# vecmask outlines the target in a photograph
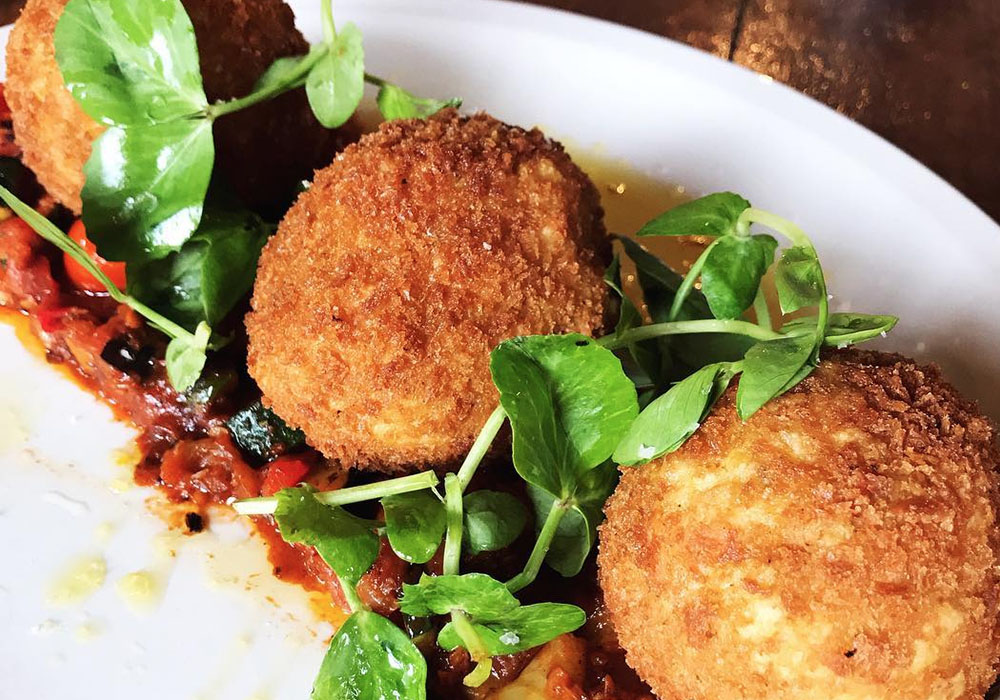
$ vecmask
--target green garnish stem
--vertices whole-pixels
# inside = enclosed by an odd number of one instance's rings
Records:
[[[332,9],[332,0],[325,0],[320,2],[321,8],[321,16],[324,38],[327,44],[332,44],[336,39],[336,32]]]
[[[492,444],[496,436],[506,419],[506,415],[502,407],[498,406],[490,415],[466,456],[457,474],[457,479],[462,491],[466,489],[483,458]]]
[[[303,86],[308,74],[319,59],[329,50],[327,44],[312,51],[299,63],[294,72],[284,81],[278,82],[239,98],[211,103],[204,111],[204,116],[213,120],[219,117],[239,111],[269,100],[280,94]]]
[[[818,256],[812,242],[802,229],[790,221],[772,213],[751,207],[741,214],[738,225],[748,225],[752,223],[759,223],[785,236],[795,245],[808,249],[818,260]],[[828,293],[824,275],[819,275],[819,281],[821,294],[818,309],[816,334],[817,346],[822,343],[825,337],[829,313]]]
[[[422,490],[437,485],[440,480],[432,470],[416,474],[383,481],[335,490],[316,493],[314,498],[326,505],[343,505],[381,498],[385,496]],[[237,501],[232,504],[235,511],[242,515],[266,515],[275,513],[277,505],[277,497],[259,497]]]
[[[453,474],[446,474],[445,481],[446,536],[443,558],[443,575],[457,575],[459,571],[463,526],[463,511],[462,490],[457,476]]]
[[[112,299],[132,309],[142,316],[156,328],[172,338],[183,338],[194,339],[194,334],[149,307],[117,287],[101,269],[84,249],[45,217],[23,202],[5,187],[0,186],[0,198],[17,216],[23,220],[41,237],[54,245],[77,262],[103,285]]]
[[[597,339],[597,343],[608,349],[618,349],[647,339],[663,336],[704,333],[727,333],[747,336],[759,340],[772,340],[782,337],[781,334],[746,321],[735,320],[700,319],[687,321],[677,321],[645,325],[628,330],[616,336],[610,335]]]
[[[706,247],[695,261],[685,276],[675,295],[669,311],[668,321],[675,321],[679,315],[684,303],[691,291],[704,266],[709,255],[720,239],[718,238]]]
[[[529,585],[534,581],[547,554],[563,517],[571,505],[564,501],[555,501],[548,514],[524,569],[505,584],[511,593],[515,593]]]
[[[763,328],[768,329],[773,329],[772,321],[766,297],[762,285],[758,290],[753,303],[753,308],[755,313],[757,324]]]
[[[466,614],[460,610],[453,610],[451,614],[452,622],[455,630],[469,654],[477,664],[476,668],[463,679],[463,684],[469,687],[479,687],[488,677],[492,668],[492,662],[488,650]]]
[[[351,612],[353,613],[366,609],[366,607],[359,596],[353,585],[338,574],[337,578],[345,599]]]

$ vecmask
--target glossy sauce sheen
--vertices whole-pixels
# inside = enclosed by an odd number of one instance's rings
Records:
[[[250,465],[232,441],[224,424],[229,415],[259,398],[256,388],[243,377],[245,345],[239,340],[210,359],[208,373],[237,376],[207,402],[196,404],[176,394],[165,379],[162,338],[147,329],[133,314],[101,296],[71,291],[55,251],[34,234],[0,230],[0,254],[8,264],[0,281],[0,318],[14,324],[22,341],[110,405],[118,417],[138,427],[141,456],[134,473],[136,483],[159,487],[188,517],[171,517],[173,527],[203,527],[212,509],[231,499],[260,496],[269,465]],[[588,614],[588,624],[576,634],[585,641],[586,674],[581,683],[556,667],[548,677],[547,692],[551,697],[602,700],[648,697],[648,690],[626,666],[602,603],[592,560],[571,586],[549,570],[523,595],[525,602],[560,600],[580,605]],[[684,199],[683,190],[629,170],[620,163],[587,155],[576,158],[601,191],[608,231],[631,235],[647,220]],[[515,678],[534,657],[531,652],[495,659],[493,677],[479,691],[465,689],[460,680],[472,667],[465,651],[446,653],[432,644],[422,648],[429,661],[429,691],[432,698],[486,697]],[[312,548],[283,542],[271,518],[255,518],[258,533],[267,544],[274,575],[326,595],[343,608],[343,596],[331,571]],[[375,610],[402,624],[396,601],[403,582],[417,579],[420,569],[401,562],[383,540],[378,559],[359,585],[359,595]],[[518,571],[532,544],[530,528],[506,551],[481,555],[468,562],[468,567],[505,578]],[[313,465],[306,480],[321,489],[340,488],[349,475],[311,450],[299,454]],[[701,248],[700,244],[676,239],[645,239],[643,244],[675,265],[686,266]],[[495,488],[523,494],[523,485],[508,464],[497,464],[479,474],[472,488]],[[150,364],[138,368],[109,365],[106,349],[112,342],[155,350]],[[634,275],[625,268],[625,284],[634,289]],[[432,559],[425,569],[436,574],[440,559]]]

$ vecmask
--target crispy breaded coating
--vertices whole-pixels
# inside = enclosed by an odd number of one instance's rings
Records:
[[[922,367],[898,355],[850,351],[829,354],[813,375],[742,424],[737,417],[731,388],[692,439],[681,449],[639,468],[628,468],[608,504],[600,541],[600,583],[628,661],[663,700],[980,700],[997,675],[1000,650],[998,619],[997,451],[994,428],[931,367]]]
[[[83,167],[91,151],[91,145],[104,129],[85,114],[65,87],[54,55],[53,32],[67,0],[28,0],[8,40],[6,96],[13,113],[15,136],[23,151],[23,159],[46,189],[59,201],[78,214],[81,209],[80,193],[84,182]],[[249,205],[265,207],[288,193],[296,180],[310,175],[312,168],[326,162],[351,134],[326,131],[312,116],[302,89],[241,112],[221,118],[215,126],[217,162]],[[206,94],[210,100],[225,99],[248,94],[259,75],[278,57],[305,53],[309,46],[295,27],[292,12],[282,0],[182,0],[195,28]]]
[[[340,154],[290,210],[261,256],[247,329],[249,333],[249,368],[270,406],[288,422],[304,430],[310,442],[329,456],[349,464],[391,472],[452,463],[461,458],[499,400],[488,371],[488,354],[501,340],[518,335],[569,332],[595,333],[602,327],[608,295],[601,276],[611,254],[596,188],[561,148],[538,132],[508,126],[482,113],[467,119],[449,109],[428,120],[389,122]]]

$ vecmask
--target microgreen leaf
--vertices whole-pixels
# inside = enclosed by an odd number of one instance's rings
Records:
[[[419,617],[448,614],[454,610],[460,610],[479,620],[495,620],[502,619],[520,604],[503,583],[483,573],[470,573],[462,575],[422,576],[418,584],[403,584],[403,597],[399,601],[401,611],[406,614]]]
[[[736,400],[738,414],[744,422],[769,401],[785,392],[807,376],[813,368],[809,361],[815,346],[815,339],[812,334],[808,334],[761,342],[751,348],[744,358],[742,375],[738,387]]]
[[[211,336],[211,328],[203,320],[197,327],[193,336],[182,336],[172,339],[166,348],[165,359],[166,370],[172,386],[179,391],[185,391],[195,384],[205,364],[208,342]]]
[[[892,330],[898,322],[898,318],[890,315],[875,315],[852,313],[833,313],[829,315],[824,343],[831,346],[841,347],[862,342],[882,336]],[[808,333],[815,329],[817,322],[817,316],[807,316],[787,322],[781,329],[781,333]]]
[[[421,564],[431,559],[439,548],[445,532],[446,522],[444,504],[429,491],[418,491],[385,497],[381,500],[384,511],[387,537],[394,552],[404,561]]]
[[[161,257],[180,248],[199,225],[214,160],[214,147],[210,121],[202,118],[153,124],[110,128],[99,137],[84,168],[86,180],[82,193],[84,222],[89,235],[105,259],[138,262]]]
[[[426,661],[421,653],[403,631],[389,620],[371,611],[361,610],[352,614],[338,630],[323,661],[312,691],[311,700],[371,700],[377,698],[391,700],[424,700],[426,696]]]
[[[814,249],[797,244],[785,250],[775,268],[775,281],[781,308],[784,313],[790,313],[802,308],[819,304],[823,294],[823,273]]]
[[[778,245],[777,240],[768,235],[740,236],[731,235],[718,239],[709,253],[701,271],[702,291],[715,317],[722,319],[736,319],[752,304],[759,288],[761,279],[773,261]]]
[[[445,108],[452,107],[460,107],[462,100],[458,98],[443,100],[418,97],[396,85],[383,81],[380,85],[376,100],[380,112],[386,120],[421,118],[426,118]]]
[[[638,412],[635,390],[616,356],[579,333],[559,336],[529,336],[504,341],[491,353],[491,370],[501,403],[511,422],[513,434],[513,458],[515,467],[522,478],[558,497],[571,496],[579,476],[600,464],[607,458]]]
[[[679,448],[698,428],[717,397],[721,394],[733,376],[733,366],[729,363],[714,363],[701,368],[678,383],[665,393],[650,403],[633,423],[626,435],[616,448],[612,458],[619,464],[629,466],[642,464]]]
[[[596,540],[597,527],[603,520],[603,506],[618,482],[618,470],[610,460],[582,476],[569,506],[560,520],[544,561],[564,577],[572,577],[579,574]],[[535,507],[536,519],[540,526],[551,510],[555,499],[549,494],[541,489],[529,486],[529,494]]]
[[[258,401],[235,413],[226,421],[226,425],[233,440],[247,459],[256,464],[262,464],[277,456],[281,452],[301,446],[305,441],[305,436],[302,431],[290,428],[279,416]]]
[[[479,622],[472,624],[491,655],[510,654],[540,646],[562,634],[574,631],[586,622],[585,612],[574,605],[551,603],[540,603],[520,607],[506,614],[502,620]],[[451,622],[443,627],[438,636],[438,644],[449,651],[463,645]]]
[[[327,128],[335,128],[346,122],[355,111],[362,98],[364,87],[364,57],[361,33],[353,23],[347,23],[329,45],[329,49],[320,56],[306,78],[306,91],[311,108],[320,123]]]
[[[193,26],[180,0],[158,0],[154,2],[136,2],[132,0],[70,0],[63,10],[54,33],[56,59],[68,89],[87,114],[98,122],[110,125],[148,125],[189,116],[199,112],[207,106],[207,99],[204,93]]]
[[[288,542],[300,542],[315,547],[320,556],[340,577],[352,585],[356,585],[361,576],[369,569],[377,556],[379,545],[373,522],[356,517],[340,507],[324,505],[317,501],[311,490],[305,487],[296,487],[282,490],[276,494],[277,506],[274,515],[282,536]]]
[[[214,326],[252,289],[259,254],[273,228],[251,212],[227,211],[211,207],[206,209],[199,228],[180,250],[161,259],[129,265],[129,292],[171,318],[190,328],[203,320]]]
[[[466,494],[464,498],[464,527],[463,546],[466,551],[473,554],[502,549],[514,542],[523,530],[527,522],[527,512],[522,502],[509,493],[487,490],[480,490]]]
[[[674,207],[645,224],[635,235],[642,237],[655,235],[682,236],[700,235],[707,236],[723,236],[734,232],[740,216],[751,204],[739,195],[728,192],[722,192],[708,195]]]

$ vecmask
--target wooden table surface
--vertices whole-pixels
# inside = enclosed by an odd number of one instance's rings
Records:
[[[1000,217],[1000,0],[526,0],[617,22],[681,41],[775,78],[825,103],[880,134],[950,181],[997,221]]]
[[[771,76],[831,106],[887,138],[944,177],[1000,222],[1000,39],[1000,0],[525,0],[609,20],[678,40]],[[12,21],[24,0],[0,0],[0,23]]]

